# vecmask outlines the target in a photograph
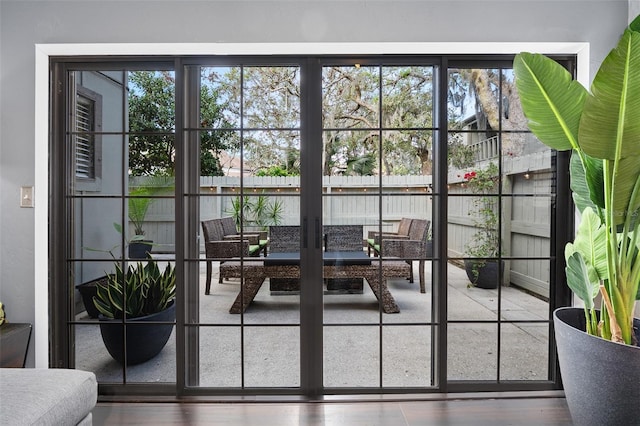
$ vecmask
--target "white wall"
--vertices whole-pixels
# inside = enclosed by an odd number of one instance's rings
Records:
[[[38,367],[46,363],[46,309],[35,294],[46,290],[46,258],[35,258],[36,246],[46,243],[46,211],[19,208],[19,187],[34,184],[37,176],[45,172],[40,166],[37,171],[34,160],[36,154],[46,156],[46,152],[35,152],[36,108],[40,117],[46,117],[46,105],[36,105],[35,44],[55,43],[191,43],[236,42],[250,43],[281,42],[590,42],[590,70],[595,70],[630,19],[629,0],[505,1],[325,1],[111,1],[60,1],[0,0],[0,206],[0,300],[6,305],[9,321],[35,323],[36,342],[32,338],[28,366],[36,365],[34,352],[38,353]],[[36,187],[37,199],[46,200],[47,187]],[[637,11],[637,0],[632,2]]]

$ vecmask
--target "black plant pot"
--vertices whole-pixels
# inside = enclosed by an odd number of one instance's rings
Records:
[[[640,351],[640,347],[616,343],[586,334],[584,310],[580,308],[558,308],[553,314],[556,342],[562,379],[568,406],[575,425],[631,425],[640,423]],[[640,319],[634,319],[634,330],[639,339]]]
[[[483,261],[472,259],[464,259],[465,270],[469,280],[474,286],[485,289],[496,289],[500,280],[500,276],[504,273],[504,262],[500,261],[500,275],[499,273],[498,264],[499,264],[497,260],[489,260]],[[484,264],[483,266],[478,266],[477,270],[478,272],[477,277],[474,273],[474,267],[477,263]]]
[[[127,365],[135,365],[146,361],[158,355],[166,344],[173,330],[173,324],[143,324],[147,322],[174,322],[176,317],[175,310],[175,301],[163,311],[143,317],[127,319],[126,334],[126,355]],[[124,364],[123,335],[123,325],[121,320],[114,320],[106,319],[100,316],[100,328],[103,341],[110,355],[120,364]]]
[[[143,240],[141,241],[130,242],[128,248],[128,254],[130,259],[147,259],[151,258],[152,241],[148,240]]]
[[[93,301],[93,297],[97,295],[97,285],[105,285],[108,283],[108,279],[106,275],[90,281],[76,285],[76,288],[79,292],[83,302],[85,309],[87,313],[90,318],[98,318],[99,312],[95,306]]]

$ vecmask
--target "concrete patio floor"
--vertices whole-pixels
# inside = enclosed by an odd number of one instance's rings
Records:
[[[432,334],[437,326],[431,323],[432,300],[430,263],[426,266],[427,294],[419,293],[417,262],[414,268],[415,284],[401,278],[389,280],[388,286],[401,310],[398,314],[379,313],[377,300],[365,282],[363,294],[332,294],[324,296],[324,382],[326,387],[423,387],[431,385]],[[229,314],[229,310],[239,290],[239,280],[230,280],[218,285],[216,262],[210,295],[204,295],[205,276],[202,262],[200,278],[200,362],[199,369],[200,387],[298,387],[300,383],[299,364],[299,295],[271,295],[267,281],[262,286],[254,301],[243,315]],[[548,365],[548,343],[549,325],[545,322],[548,317],[548,303],[515,287],[501,287],[500,319],[504,321],[518,321],[498,324],[498,291],[467,287],[468,280],[464,271],[449,263],[448,282],[448,331],[447,372],[450,380],[532,380],[546,380]],[[77,325],[76,330],[76,368],[95,372],[100,383],[121,383],[123,379],[122,367],[111,358],[105,348],[97,325]],[[168,344],[158,356],[142,364],[128,367],[126,381],[151,383],[176,382],[176,348],[174,331]],[[241,358],[244,365],[244,384],[242,380]],[[498,347],[498,327],[500,327],[500,343]],[[77,319],[88,319],[81,313]]]

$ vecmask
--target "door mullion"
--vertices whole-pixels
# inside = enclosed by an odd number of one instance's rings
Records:
[[[303,63],[301,69],[301,201],[300,221],[303,234],[301,244],[300,275],[301,279],[300,304],[300,314],[301,328],[300,332],[301,380],[302,392],[311,397],[322,394],[323,378],[323,307],[322,302],[323,294],[322,277],[323,273],[321,244],[316,244],[319,240],[322,227],[322,163],[317,159],[322,157],[322,73],[318,59],[309,58]]]

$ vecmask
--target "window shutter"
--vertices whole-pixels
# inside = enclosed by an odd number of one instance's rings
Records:
[[[95,137],[90,133],[95,131],[95,102],[88,98],[78,94],[76,104],[76,132],[79,132],[76,136],[75,150],[76,158],[76,177],[83,179],[95,179]]]

